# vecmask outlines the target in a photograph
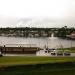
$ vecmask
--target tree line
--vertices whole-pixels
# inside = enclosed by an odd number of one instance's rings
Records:
[[[54,36],[59,37],[66,38],[66,35],[70,35],[74,30],[75,32],[75,28],[69,28],[66,26],[59,28],[32,28],[28,27],[22,28],[21,27],[15,28],[0,28],[0,34],[1,36],[5,35],[3,36],[8,35],[10,36],[11,35],[16,36],[28,37],[30,34],[34,36],[34,35],[38,34],[38,37],[42,37],[43,35],[47,34],[46,37],[50,37],[53,32],[54,34]],[[10,34],[10,35],[9,35],[9,34]]]

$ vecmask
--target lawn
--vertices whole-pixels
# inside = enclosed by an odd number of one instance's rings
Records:
[[[59,48],[59,50],[66,51],[67,50],[71,52],[71,53],[75,53],[75,48]]]
[[[0,75],[75,75],[75,57],[32,57],[18,56],[10,56],[12,57],[6,56],[7,57],[3,56],[5,57],[0,57]]]
[[[0,57],[0,66],[5,66],[3,65],[8,66],[17,65],[21,65],[34,64],[39,64],[42,63],[40,64],[46,63],[50,63],[63,62],[68,62],[75,61],[75,57],[39,57],[35,56],[31,57],[19,56],[3,56],[5,57]]]

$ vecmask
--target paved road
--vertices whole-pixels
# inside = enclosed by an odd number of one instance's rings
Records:
[[[32,57],[33,56],[37,56],[34,54],[3,54],[3,56],[28,56]],[[60,56],[54,55],[56,56],[52,55],[48,55],[51,57],[75,57],[75,53],[71,53],[71,55],[69,56]]]

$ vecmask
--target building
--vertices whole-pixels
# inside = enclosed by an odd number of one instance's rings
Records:
[[[70,35],[66,35],[67,38],[75,39],[75,31],[73,31]]]
[[[35,46],[36,47],[32,46],[28,47],[27,45],[27,47],[21,46],[9,46],[3,45],[5,46],[0,46],[0,52],[3,54],[36,54],[36,51],[40,50],[40,48]]]

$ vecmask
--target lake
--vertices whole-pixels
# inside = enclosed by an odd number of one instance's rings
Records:
[[[28,46],[26,45],[32,46],[30,45],[37,46],[43,48],[45,45],[49,47],[50,48],[56,48],[65,47],[63,48],[71,47],[75,47],[75,40],[59,39],[61,38],[55,37],[46,37],[32,38],[18,37],[6,37],[0,36],[0,45],[3,46],[4,45],[11,46],[15,45],[15,46],[19,45],[17,46]]]

